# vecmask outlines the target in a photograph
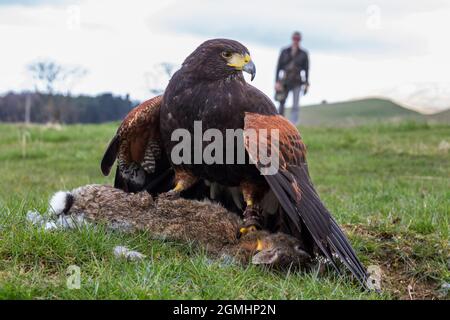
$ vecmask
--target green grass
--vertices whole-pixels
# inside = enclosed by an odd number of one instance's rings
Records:
[[[449,264],[450,168],[448,151],[437,148],[442,140],[450,141],[450,126],[410,122],[395,124],[377,124],[348,128],[302,128],[301,133],[308,146],[311,174],[323,200],[340,223],[344,225],[358,254],[366,265],[379,264],[386,273],[383,278],[384,294],[362,292],[356,284],[331,272],[319,277],[315,273],[275,272],[252,266],[227,265],[208,259],[201,250],[179,243],[150,240],[150,235],[143,233],[128,235],[99,228],[87,228],[82,230],[45,232],[29,224],[24,218],[29,209],[46,210],[48,198],[57,190],[72,188],[90,183],[111,183],[113,178],[104,178],[100,173],[99,162],[106,144],[116,129],[116,124],[64,126],[59,130],[37,126],[26,128],[14,125],[0,125],[0,298],[67,299],[135,299],[172,298],[205,299],[221,298],[230,299],[380,299],[403,298],[438,297],[438,288],[450,279]],[[116,260],[111,252],[115,245],[125,245],[145,253],[148,259],[135,263]],[[72,264],[81,268],[81,289],[69,290],[66,285],[66,270]],[[21,143],[25,135],[26,147]]]

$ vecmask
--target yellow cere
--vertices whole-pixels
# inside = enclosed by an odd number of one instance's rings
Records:
[[[237,53],[233,53],[231,57],[228,61],[228,66],[230,66],[235,68],[238,70],[242,70],[242,69],[245,65],[251,61],[251,59],[250,55],[246,54],[244,55]]]

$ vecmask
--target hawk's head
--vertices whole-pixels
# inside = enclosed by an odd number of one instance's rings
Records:
[[[240,73],[243,71],[248,72],[251,76],[251,80],[254,79],[256,72],[255,66],[251,59],[250,54],[247,48],[237,41],[226,39],[213,39],[203,43],[192,53],[187,57],[183,64],[183,68],[197,77],[203,79],[215,80],[225,78],[231,75]]]

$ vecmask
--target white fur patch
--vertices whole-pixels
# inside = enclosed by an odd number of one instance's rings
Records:
[[[85,219],[83,214],[74,216],[68,215],[70,216],[60,215],[56,218],[47,214],[42,214],[36,211],[28,211],[26,217],[29,222],[35,226],[42,228],[46,231],[57,230],[61,230],[72,229],[88,225],[88,223]]]
[[[67,200],[68,196],[71,193],[64,191],[59,191],[54,194],[50,200],[49,205],[49,213],[57,215],[61,215],[66,207]]]
[[[131,250],[128,248],[124,246],[116,246],[113,251],[115,257],[118,258],[126,259],[131,261],[135,261],[144,259],[146,256],[143,254],[139,252]]]
[[[28,211],[26,215],[26,219],[32,224],[34,225],[41,226],[46,222],[46,219],[37,211]]]
[[[60,215],[55,222],[58,227],[64,229],[73,229],[88,225],[88,223],[84,217],[84,214],[80,214],[76,215]]]
[[[59,228],[57,224],[53,221],[49,221],[45,223],[44,226],[43,225],[45,231],[47,231],[54,230]]]
[[[53,220],[48,217],[48,215],[43,215],[36,211],[28,211],[26,217],[26,218],[29,222],[35,226],[40,227],[47,231],[53,230],[58,228],[57,224]]]

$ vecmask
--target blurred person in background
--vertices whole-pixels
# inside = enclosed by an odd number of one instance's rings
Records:
[[[289,93],[292,91],[293,97],[293,106],[290,115],[290,120],[293,124],[297,125],[299,121],[299,106],[300,94],[303,89],[304,96],[307,92],[309,87],[309,59],[307,51],[300,47],[300,44],[302,37],[300,32],[297,31],[292,34],[292,43],[289,47],[282,49],[279,57],[276,71],[275,96],[275,100],[280,102],[279,111],[280,115],[284,115],[285,109],[285,103]]]

